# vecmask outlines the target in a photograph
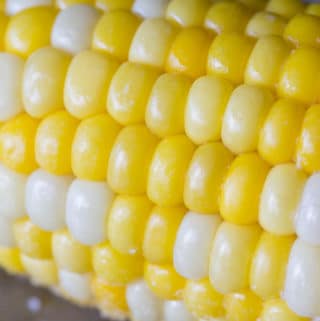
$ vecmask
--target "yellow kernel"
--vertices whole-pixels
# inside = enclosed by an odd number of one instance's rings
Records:
[[[91,263],[91,252],[90,247],[81,244],[73,238],[67,230],[62,230],[53,233],[52,240],[52,250],[54,259],[59,269],[67,270],[71,272],[78,273],[83,273],[90,272],[92,268]]]
[[[218,200],[219,200],[223,180],[233,159],[232,153],[220,142],[201,145],[195,152],[187,171],[184,189],[184,202],[189,209],[200,213],[211,214],[219,212]]]
[[[29,173],[37,168],[34,152],[34,142],[37,129],[39,122],[28,115],[23,113],[3,124],[0,130],[0,142],[1,160],[6,166],[20,173]]]
[[[75,176],[81,179],[98,181],[106,179],[107,168],[110,154],[116,138],[120,130],[120,126],[107,114],[101,114],[84,120],[79,124],[74,137],[72,145],[72,170]]]
[[[186,172],[193,153],[195,148],[186,136],[182,135],[177,136],[173,136],[162,140],[157,147],[153,156],[149,170],[147,188],[147,194],[152,201],[158,205],[167,206],[175,206],[183,203],[183,192]]]
[[[235,83],[242,83],[247,62],[255,42],[241,33],[224,33],[217,36],[213,42],[209,50],[207,64],[207,70],[209,74],[215,74],[220,76]]]
[[[50,44],[51,28],[55,19],[56,11],[50,7],[44,6],[35,7],[24,10],[13,16],[8,23],[5,35],[5,47],[6,51],[18,54],[24,57],[27,57],[35,51],[35,50]]]
[[[210,280],[215,289],[221,293],[226,294],[244,289],[249,286],[249,277],[251,261],[261,232],[260,227],[256,225],[241,226],[225,222],[218,227],[213,244],[212,251],[210,257],[210,265],[209,270]]]
[[[294,16],[300,12],[304,10],[304,5],[302,1],[298,0],[269,0],[265,9],[267,11],[272,12],[287,18],[290,18]]]
[[[143,255],[148,262],[156,264],[168,264],[172,263],[174,245],[178,228],[185,213],[185,209],[181,207],[161,207],[157,206],[152,209],[144,231],[143,246]]]
[[[252,261],[250,275],[250,289],[263,300],[280,297],[283,288],[287,264],[291,248],[295,238],[291,236],[278,236],[264,231],[259,241]]]
[[[221,134],[223,143],[233,152],[237,154],[247,152],[255,151],[258,145],[259,133],[265,119],[272,104],[274,99],[272,94],[269,90],[249,85],[243,84],[236,88],[233,92],[230,98],[224,115]]]
[[[169,51],[177,33],[177,29],[169,22],[165,19],[161,18],[156,18],[152,19],[147,19],[143,21],[136,32],[132,41],[129,53],[129,60],[133,62],[149,65],[159,68],[164,68],[165,64]]]
[[[203,23],[205,15],[210,6],[210,0],[174,0],[169,3],[166,13],[166,18],[184,27],[193,26],[201,26]]]
[[[9,22],[9,17],[8,17],[2,12],[0,12],[0,50],[3,51],[4,51],[5,44],[4,41],[5,34],[8,22]],[[0,4],[1,6],[1,2]]]
[[[255,294],[248,290],[242,291],[228,294],[225,296],[223,304],[226,310],[226,321],[254,321],[258,320],[258,315],[259,317],[262,307],[262,302]]]
[[[309,173],[312,173],[320,170],[320,105],[314,105],[309,108],[306,113],[303,121],[302,128],[298,141],[297,146],[296,156],[296,160],[298,167],[302,168]]]
[[[106,11],[110,10],[121,9],[130,9],[132,5],[133,1],[134,0],[96,0],[95,3],[96,7]]]
[[[122,61],[126,61],[128,57],[128,54],[131,43],[137,29],[140,23],[141,19],[129,11],[121,10],[116,10],[109,12],[105,13],[100,19],[96,25],[93,33],[92,42],[92,48],[102,52],[110,55]]]
[[[144,120],[146,104],[153,85],[159,74],[157,70],[149,67],[128,62],[122,64],[115,74],[111,82],[107,99],[107,109],[111,116],[122,125],[126,125],[143,122]]]
[[[185,130],[187,135],[194,143],[198,144],[207,143],[205,142],[220,140],[221,136],[222,119],[228,101],[234,87],[227,80],[214,76],[203,76],[195,81],[191,87],[187,100],[185,115]]]
[[[296,146],[296,142],[301,128],[305,112],[305,107],[302,105],[288,99],[280,99],[273,105],[268,115],[260,132],[258,147],[258,150],[260,154],[265,160],[274,165],[281,163],[289,162],[293,160]]]
[[[151,92],[147,106],[145,118],[146,124],[151,131],[158,136],[162,137],[184,133],[184,114],[186,101],[189,89],[191,85],[191,80],[183,75],[175,74],[163,74],[156,81]]]
[[[4,269],[9,273],[18,274],[23,274],[25,270],[23,265],[22,264],[20,256],[20,250],[17,248],[13,248],[1,247],[0,245],[0,267]]]
[[[94,271],[99,278],[108,284],[112,286],[122,286],[142,276],[143,274],[143,260],[138,256],[123,254],[120,253],[111,247],[110,243],[104,243],[93,247],[93,263]]]
[[[309,3],[306,8],[305,13],[316,16],[320,16],[320,4],[318,3]]]
[[[58,275],[56,265],[54,260],[43,259],[33,258],[23,254],[21,254],[21,261],[26,271],[29,275],[34,283],[38,285],[45,286],[55,286],[58,282]]]
[[[77,120],[71,116],[65,111],[59,111],[43,119],[38,128],[35,141],[35,153],[37,162],[40,167],[51,173],[60,175],[71,174],[71,150],[73,138],[75,132],[78,124]]]
[[[116,197],[109,212],[107,225],[108,227],[108,237],[113,248],[121,253],[128,254],[142,254],[142,246],[144,231],[152,206],[152,204],[146,196],[127,196],[121,195]]]
[[[239,2],[243,4],[249,8],[256,11],[260,10],[260,11],[265,9],[266,4],[267,0],[239,0]]]
[[[89,117],[105,111],[105,103],[110,83],[112,78],[118,67],[118,62],[104,56],[103,54],[88,50],[81,52],[74,57],[67,72],[64,89],[64,103],[66,108],[72,116],[82,119]]]
[[[63,98],[63,91],[65,78],[71,58],[69,55],[57,49],[50,47],[46,47],[38,50],[27,59],[24,71],[22,87],[23,99],[24,107],[27,113],[34,117],[41,118],[64,107]]]
[[[260,38],[254,47],[248,61],[245,72],[245,82],[252,85],[256,85],[266,87],[272,89],[276,88],[281,68],[290,54],[291,48],[289,44],[281,37],[275,36],[269,36]]]
[[[214,3],[208,11],[206,15],[204,24],[206,28],[212,30],[216,33],[219,34],[223,32],[243,31],[245,28],[251,15],[251,11],[244,5],[240,3],[236,2],[226,1],[219,1],[221,2]]]
[[[224,315],[225,313],[223,306],[223,295],[219,293],[213,288],[208,279],[204,279],[196,281],[192,280],[188,280],[184,289],[184,301],[189,311],[196,317],[202,320],[210,320],[212,317],[214,321],[214,318],[219,317]]]
[[[198,27],[189,27],[181,30],[176,37],[172,45],[167,59],[166,66],[166,70],[169,72],[176,72],[181,73],[187,76],[194,78],[200,77],[206,73],[206,64],[208,52],[212,40],[212,36],[207,31],[202,28]]]
[[[257,222],[258,218],[259,201],[265,179],[268,173],[269,167],[266,162],[261,159],[256,153],[241,154],[234,160],[229,169],[222,187],[221,197],[219,201],[221,214],[224,219],[235,224],[249,224]]]
[[[146,282],[150,288],[152,292],[156,294],[159,297],[166,300],[173,300],[182,299],[183,289],[185,285],[185,279],[179,275],[178,275],[173,266],[169,265],[157,265],[146,262],[144,270],[144,277]]]
[[[268,36],[275,35],[282,36],[287,23],[286,19],[282,17],[275,14],[268,12],[262,11],[256,13],[249,21],[246,27],[246,35],[256,38],[260,38],[264,36]]]
[[[13,227],[14,236],[18,246],[22,253],[26,255],[34,258],[43,259],[51,258],[51,233],[43,230],[33,224],[30,220],[26,218],[22,218],[14,222]]]
[[[69,6],[77,4],[83,4],[92,5],[94,4],[94,0],[55,0],[56,4],[56,6],[60,9],[64,9]]]
[[[108,182],[113,190],[114,190],[118,193],[127,194],[141,194],[145,192],[147,183],[148,174],[148,170],[154,150],[155,150],[158,140],[144,125],[131,125],[122,129],[116,139],[111,151],[107,173]]]
[[[293,51],[283,66],[280,76],[278,86],[278,94],[283,97],[292,98],[308,104],[312,103],[320,99],[320,51],[314,48],[302,47],[304,48],[299,48]]]
[[[306,14],[298,14],[291,19],[288,24],[286,28],[284,33],[284,37],[295,45],[300,46],[306,45],[307,46],[312,46],[320,48],[320,18],[312,15]]]

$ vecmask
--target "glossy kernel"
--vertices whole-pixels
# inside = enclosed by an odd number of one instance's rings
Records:
[[[218,143],[211,143],[202,145],[195,151],[187,172],[184,188],[184,202],[189,209],[200,213],[213,214],[219,212],[219,206],[218,202],[220,195],[223,180],[233,159],[232,153],[221,143],[217,142]]]
[[[23,218],[14,222],[13,229],[16,242],[22,253],[34,258],[43,259],[51,258],[51,233],[45,231],[41,229],[35,225],[27,218]]]
[[[185,285],[185,279],[180,276],[177,273],[171,265],[157,265],[146,262],[144,270],[144,277],[146,282],[152,291],[159,297],[163,299],[169,300],[173,300],[182,299],[183,289]]]
[[[105,281],[108,284],[112,286],[120,286],[125,285],[130,282],[142,276],[143,274],[143,260],[138,256],[123,254],[120,253],[111,247],[110,243],[105,243],[98,245],[93,248],[93,263],[94,271],[98,277]]]
[[[213,42],[209,50],[207,64],[207,70],[209,74],[215,74],[235,83],[242,83],[247,62],[254,45],[254,41],[242,34],[238,33],[224,33],[217,36]]]
[[[290,18],[294,16],[300,12],[304,10],[304,5],[302,1],[298,0],[269,0],[265,9],[266,10],[277,14],[287,18]]]
[[[116,139],[111,151],[107,173],[108,182],[114,191],[125,194],[141,194],[145,192],[148,178],[148,172],[152,156],[158,141],[156,137],[143,125],[132,125],[122,129]]]
[[[184,133],[184,116],[186,101],[189,89],[191,85],[191,80],[182,75],[170,74],[163,74],[158,78],[153,87],[151,92],[147,106],[145,118],[146,124],[151,131],[158,136],[162,137]]]
[[[91,252],[90,247],[84,245],[75,240],[70,234],[67,230],[62,230],[53,233],[52,240],[52,248],[53,256],[57,265],[60,269],[64,269],[76,273],[83,273],[90,272],[92,268],[91,265]]]
[[[116,197],[112,205],[109,213],[107,225],[108,231],[108,237],[113,248],[121,253],[133,255],[142,253],[142,246],[145,227],[152,207],[152,204],[146,196],[127,196],[121,195]]]
[[[50,115],[43,120],[39,125],[35,140],[35,152],[37,163],[44,169],[51,173],[60,175],[69,174],[71,173],[71,149],[73,137],[79,122],[65,111],[61,111]]]
[[[223,295],[218,292],[213,288],[208,279],[203,279],[198,281],[188,280],[184,289],[184,299],[187,309],[191,311],[194,316],[202,320],[209,320],[223,316],[225,312],[223,306]]]
[[[144,231],[143,248],[143,255],[148,262],[156,264],[168,264],[172,263],[173,249],[178,228],[185,213],[185,209],[181,207],[161,207],[157,206],[152,209]]]
[[[111,116],[122,125],[128,125],[143,122],[144,120],[146,104],[153,85],[159,74],[157,70],[149,67],[130,62],[126,62],[121,65],[115,74],[111,82],[107,99],[107,109]]]
[[[258,213],[260,197],[265,179],[268,173],[269,167],[266,162],[261,159],[257,154],[253,153],[239,155],[235,160],[234,160],[229,169],[222,187],[222,191],[220,201],[220,211],[223,218],[228,221],[237,224],[250,224],[256,222],[258,219]]]
[[[212,36],[205,29],[198,27],[189,27],[181,30],[176,37],[171,47],[169,55],[167,59],[166,66],[166,70],[169,72],[174,72],[181,73],[187,76],[194,78],[200,77],[206,73],[206,68],[207,56],[210,45],[212,40]]]
[[[221,2],[214,3],[207,12],[204,23],[205,27],[213,31],[218,34],[224,32],[243,31],[245,28],[251,15],[251,11],[246,6],[242,4],[237,2],[225,1],[219,1]]]
[[[258,40],[249,58],[248,63],[246,67],[245,74],[245,83],[266,87],[272,89],[276,88],[280,72],[282,67],[289,55],[291,50],[291,46],[281,37],[275,36],[266,36]]]
[[[258,150],[260,154],[265,160],[274,165],[282,163],[293,161],[296,147],[296,142],[303,122],[305,111],[305,107],[297,102],[286,99],[280,99],[272,106],[260,132],[258,147]]]
[[[64,108],[63,99],[63,91],[65,78],[71,58],[69,55],[61,51],[51,47],[46,47],[38,50],[32,55],[28,59],[24,70],[22,87],[23,101],[24,107],[27,113],[36,118],[42,118],[48,115],[50,113]]]
[[[75,117],[82,119],[92,116],[105,111],[105,103],[110,83],[112,78],[118,67],[118,62],[106,57],[102,54],[89,50],[87,51],[83,51],[75,56],[72,61],[68,70],[64,87],[64,103],[69,113]]]
[[[56,11],[49,7],[41,7],[29,8],[13,16],[10,20],[8,24],[5,36],[5,47],[6,51],[18,54],[23,57],[27,57],[37,49],[49,45],[50,41],[51,29],[56,15]]]
[[[210,257],[210,265],[209,270],[210,280],[215,289],[224,294],[242,290],[249,286],[249,277],[251,261],[261,232],[258,225],[241,226],[225,222],[218,227],[213,244],[212,251]]]
[[[220,140],[221,136],[222,119],[228,101],[234,87],[228,81],[215,76],[203,76],[195,81],[191,87],[187,100],[185,114],[185,130],[187,135],[194,143],[199,144],[208,143],[206,142]]]
[[[173,206],[181,204],[183,201],[183,192],[185,180],[185,175],[194,150],[194,146],[185,135],[180,135],[178,136],[173,136],[165,139],[160,142],[155,151],[153,156],[149,170],[147,188],[147,194],[152,201],[158,205],[167,206]]]
[[[129,49],[133,38],[140,23],[140,18],[133,14],[129,11],[123,10],[114,10],[106,13],[101,17],[96,26],[93,33],[92,40],[92,48],[99,51],[106,53],[122,61],[127,60],[128,56]]]
[[[34,170],[37,166],[34,153],[34,145],[35,137],[39,122],[26,114],[21,114],[2,125],[0,132],[0,153],[2,162],[8,167],[20,173],[29,173]]]

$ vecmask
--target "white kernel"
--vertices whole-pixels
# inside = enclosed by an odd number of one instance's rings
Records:
[[[5,10],[8,15],[14,15],[21,11],[22,11],[28,8],[39,6],[49,6],[53,5],[53,0],[7,0],[5,1],[6,5]]]
[[[132,9],[135,12],[145,18],[149,18],[162,17],[165,15],[166,8],[169,2],[169,0],[135,0]]]

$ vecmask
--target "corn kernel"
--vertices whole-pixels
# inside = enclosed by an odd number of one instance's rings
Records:
[[[65,78],[70,61],[70,57],[65,53],[51,47],[46,47],[37,50],[34,54],[29,57],[25,66],[22,83],[23,104],[27,113],[33,117],[42,118],[46,116],[50,113],[58,110],[63,109],[63,90]]]
[[[210,280],[215,289],[221,293],[226,294],[244,289],[249,286],[249,278],[251,261],[258,241],[261,233],[260,227],[256,225],[241,226],[233,224],[224,221],[219,227],[216,233],[210,258],[210,263],[209,272]]]
[[[320,16],[320,4],[318,3],[309,3],[306,8],[305,13],[316,16]]]
[[[234,87],[227,81],[215,76],[203,76],[195,81],[191,87],[187,101],[185,113],[185,130],[188,137],[196,144],[202,144],[211,141],[219,140],[220,139],[223,115],[228,101]]]
[[[134,0],[96,0],[95,3],[96,7],[105,11],[109,11],[117,9],[130,9]]]
[[[156,81],[151,92],[147,106],[145,118],[146,124],[153,133],[161,137],[180,134],[184,133],[184,115],[186,100],[191,83],[190,79],[184,76],[175,74],[163,74]]]
[[[219,201],[221,214],[224,219],[235,224],[250,224],[256,222],[258,218],[259,201],[265,179],[267,176],[269,168],[266,162],[265,162],[255,153],[241,154],[234,160],[229,169],[222,187],[221,197]]]
[[[266,4],[267,0],[239,0],[239,2],[243,4],[249,8],[256,11],[260,10],[260,11],[265,9]]]
[[[297,147],[296,158],[297,166],[301,168],[310,173],[320,170],[320,158],[319,160],[320,152],[320,148],[319,129],[320,131],[319,123],[320,109],[320,105],[314,105],[307,110],[305,117],[303,121],[302,128],[298,142]]]
[[[126,125],[143,122],[147,102],[151,89],[159,74],[158,71],[147,66],[140,65],[133,63],[127,62],[122,64],[116,72],[111,82],[107,100],[107,109],[111,116],[122,125]]]
[[[58,282],[58,275],[56,266],[54,260],[33,258],[23,254],[21,254],[21,261],[24,268],[31,278],[31,279],[36,285],[47,286],[55,286]]]
[[[149,170],[147,188],[147,194],[152,201],[158,205],[165,206],[175,206],[183,203],[183,192],[186,172],[194,150],[194,146],[185,135],[180,135],[167,138],[161,141],[157,147],[153,156]]]
[[[18,248],[14,248],[0,247],[0,266],[5,269],[8,273],[19,274],[23,274],[25,270],[23,265],[22,264],[20,256],[20,251]]]
[[[271,169],[266,179],[261,196],[259,215],[259,221],[264,229],[270,232],[282,235],[289,235],[295,233],[294,224],[294,219],[295,215],[307,176],[303,171],[297,169],[294,164],[283,164],[275,166]]]
[[[2,215],[0,215],[0,247],[13,247],[15,246],[15,242],[13,232],[13,222],[11,218],[6,217]]]
[[[242,34],[238,33],[224,33],[217,36],[213,42],[209,50],[207,64],[207,72],[210,74],[215,74],[235,83],[242,83],[247,62],[254,45],[254,41]]]
[[[290,18],[294,16],[300,12],[304,10],[304,5],[302,1],[296,0],[269,0],[265,9],[267,11],[269,11],[277,14],[287,18]]]
[[[199,77],[205,74],[206,64],[208,52],[212,39],[212,37],[207,31],[202,28],[198,27],[189,27],[181,30],[176,37],[172,45],[167,59],[166,66],[166,70],[169,72],[178,72],[190,77],[195,78]]]
[[[205,15],[210,6],[210,0],[171,0],[167,8],[166,14],[166,18],[184,27],[197,26],[201,26],[203,23]]]
[[[46,46],[50,44],[50,35],[52,26],[56,15],[56,11],[49,7],[36,7],[34,8],[27,9],[17,14],[11,18],[6,29],[5,40],[5,47],[6,51],[14,53],[23,57],[27,57],[37,49]]]
[[[79,122],[65,111],[59,111],[44,118],[38,128],[35,140],[35,152],[36,160],[40,167],[53,174],[61,175],[70,174],[71,172],[71,149],[73,137]]]
[[[278,15],[267,12],[262,11],[257,13],[251,18],[246,27],[246,35],[256,38],[260,38],[264,36],[269,36],[273,35],[282,36],[287,23],[286,19]]]
[[[207,12],[204,23],[205,27],[213,31],[218,34],[224,32],[243,31],[245,28],[251,15],[251,11],[244,5],[240,3],[236,2],[226,1],[219,1],[221,2],[214,3],[211,7]]]
[[[164,303],[163,312],[164,316],[164,320],[169,321],[196,321],[195,317],[188,311],[183,301],[172,300],[170,301],[165,301]]]
[[[0,3],[1,12],[3,10],[10,16],[14,15],[28,8],[40,6],[52,6],[52,4],[53,0],[31,0],[27,1],[23,0],[2,0]]]
[[[70,6],[78,4],[85,4],[92,5],[94,4],[94,0],[55,0],[57,8],[62,9],[62,10]]]
[[[244,84],[236,88],[233,92],[230,98],[224,115],[221,134],[223,143],[227,147],[233,152],[237,154],[245,152],[250,152],[256,150],[258,144],[259,134],[261,128],[274,99],[272,93],[268,90]]]
[[[91,252],[90,247],[81,244],[74,239],[67,230],[62,230],[53,233],[52,238],[52,250],[54,259],[59,269],[62,269],[77,273],[83,273],[90,272],[92,268],[91,265]]]
[[[178,228],[186,210],[182,207],[161,207],[157,206],[152,209],[145,228],[143,240],[143,255],[148,262],[156,264],[168,264],[172,263],[174,245]]]
[[[207,278],[202,280],[196,281],[188,280],[184,289],[184,299],[187,309],[191,311],[193,315],[201,320],[215,320],[214,318],[224,315],[223,300],[223,296],[214,289]]]
[[[142,245],[145,227],[152,207],[152,204],[146,196],[117,196],[113,203],[109,213],[107,225],[108,227],[108,237],[113,248],[121,253],[134,255],[135,254],[142,254]]]
[[[8,22],[9,22],[9,19],[4,13],[0,12],[0,50],[3,51],[4,49],[4,38]]]
[[[64,88],[64,104],[69,113],[75,117],[82,119],[92,116],[105,111],[105,103],[110,83],[112,78],[118,67],[118,63],[115,61],[106,57],[102,54],[92,51],[82,51],[73,58],[67,73]]]
[[[169,53],[170,48],[173,42],[177,32],[176,28],[170,24],[167,20],[160,18],[156,18],[154,19],[148,19],[143,21],[136,32],[133,38],[130,49],[129,54],[129,60],[133,62],[150,65],[159,68],[164,68],[167,57]]]
[[[266,87],[272,89],[276,88],[279,75],[281,69],[285,61],[288,57],[290,53],[291,47],[285,40],[280,37],[274,36],[263,37],[258,40],[249,58],[247,66],[245,72],[245,82],[252,85],[256,85]]]
[[[166,8],[169,2],[169,0],[135,0],[132,7],[132,11],[140,15],[141,16],[146,19],[163,17],[165,14]]]
[[[215,143],[210,143],[202,145],[195,151],[186,175],[184,189],[184,202],[189,209],[200,213],[211,214],[219,212],[218,201],[220,197],[221,187],[224,178],[233,159],[233,155],[231,153],[222,143],[217,142]]]
[[[307,104],[312,103],[319,99],[320,83],[320,50],[305,47],[297,49],[293,52],[291,54],[283,66],[278,85],[278,95],[295,99]]]
[[[122,254],[118,252],[114,249],[107,243],[103,243],[98,245],[93,248],[93,264],[94,270],[97,276],[103,280],[108,284],[112,286],[122,286],[142,276],[143,274],[143,261],[141,257],[132,255]]]
[[[47,259],[52,257],[51,248],[51,233],[43,230],[36,226],[30,221],[26,218],[23,218],[15,221],[13,226],[14,232],[14,236],[17,244],[22,253],[28,256],[35,258],[42,259]]]
[[[160,298],[168,300],[174,300],[182,298],[183,290],[185,283],[185,279],[178,275],[177,273],[171,265],[157,265],[146,262],[144,270],[144,278],[146,282],[152,291]]]
[[[34,170],[37,166],[34,153],[34,140],[39,122],[26,114],[21,114],[6,123],[0,128],[0,153],[3,164],[20,173],[29,173]]]
[[[296,146],[296,142],[301,128],[305,112],[305,108],[303,105],[287,99],[279,99],[272,107],[260,132],[258,150],[261,156],[270,163],[274,165],[281,163],[289,162],[293,160]]]
[[[271,298],[275,298],[280,297],[283,288],[286,270],[289,254],[295,238],[292,236],[279,236],[266,232],[264,232],[261,236],[254,254],[251,266],[250,277],[250,287],[253,292],[265,301]]]
[[[112,11],[104,14],[99,20],[94,30],[92,40],[92,48],[101,52],[106,53],[122,61],[127,60],[128,56],[129,49],[133,38],[140,23],[140,19],[135,15],[128,11],[120,10],[118,11]]]
[[[227,294],[224,299],[223,304],[226,310],[226,321],[257,321],[262,308],[262,302],[255,294],[248,290],[244,290],[244,291]]]

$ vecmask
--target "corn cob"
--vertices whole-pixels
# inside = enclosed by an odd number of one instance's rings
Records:
[[[291,321],[316,320],[320,313],[320,193],[320,4],[304,4],[298,0],[221,0],[95,0],[8,0],[1,3],[0,24],[0,161],[0,266],[10,273],[28,276],[34,284],[44,286],[76,303],[97,307],[104,315],[121,320],[128,318],[137,321]]]

